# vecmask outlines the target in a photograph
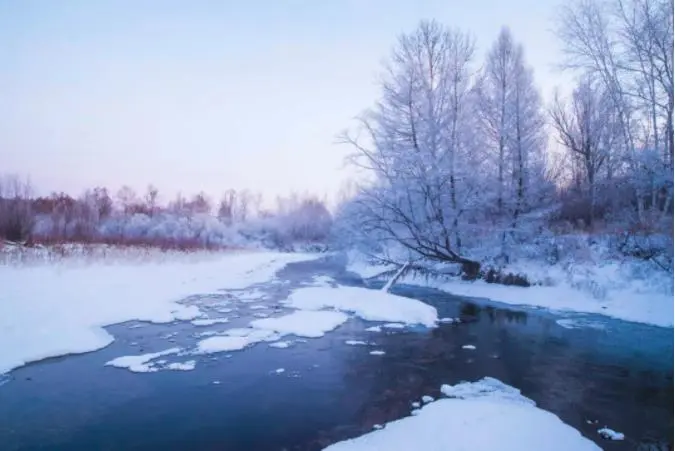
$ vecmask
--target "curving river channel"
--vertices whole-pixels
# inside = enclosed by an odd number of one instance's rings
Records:
[[[606,450],[660,450],[673,449],[673,330],[588,315],[561,316],[539,309],[509,307],[488,301],[460,298],[434,290],[400,285],[392,291],[436,306],[440,317],[460,317],[460,324],[441,324],[437,329],[413,328],[366,332],[371,324],[354,318],[323,337],[299,342],[284,350],[262,343],[242,351],[201,357],[195,370],[135,373],[103,365],[116,357],[194,344],[197,327],[183,321],[163,326],[131,322],[107,328],[117,338],[111,346],[96,352],[46,360],[18,369],[0,381],[0,450],[317,450],[334,442],[369,432],[372,426],[409,415],[411,403],[424,395],[439,396],[439,385],[491,376],[519,389],[542,408],[552,412]],[[294,263],[278,273],[278,280],[258,287],[267,297],[258,310],[239,308],[227,327],[245,326],[257,312],[277,313],[285,310],[278,304],[293,288],[309,284],[312,278],[324,274],[347,286],[363,283],[335,260]],[[626,435],[625,441],[604,441],[595,431],[605,425]],[[368,352],[373,347],[346,345],[346,339],[374,343],[387,353],[376,356]],[[198,297],[185,302],[206,302]],[[462,348],[469,343],[476,349]]]

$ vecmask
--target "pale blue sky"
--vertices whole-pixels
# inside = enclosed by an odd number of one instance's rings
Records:
[[[412,30],[421,19],[430,18],[474,32],[480,61],[502,25],[510,26],[517,40],[525,44],[527,60],[534,67],[536,80],[547,96],[562,79],[551,66],[559,56],[559,44],[550,31],[558,0],[369,0],[187,1],[151,0],[0,0],[0,173],[29,174],[39,193],[61,189],[78,195],[86,186],[105,185],[116,191],[123,183],[142,191],[150,181],[159,187],[165,201],[179,190],[189,193],[204,190],[216,198],[228,188],[260,190],[268,198],[294,190],[333,195],[350,172],[341,168],[345,149],[333,144],[335,135],[377,97],[376,77],[379,66],[400,32]]]

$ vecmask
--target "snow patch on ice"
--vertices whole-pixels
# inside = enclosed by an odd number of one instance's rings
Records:
[[[476,348],[476,346],[475,345],[467,344],[462,346],[462,349],[471,350],[475,350]]]
[[[434,328],[437,318],[437,312],[435,308],[418,300],[395,295],[377,290],[355,287],[339,286],[334,288],[320,287],[311,287],[301,288],[293,292],[284,303],[291,307],[303,310],[320,310],[326,308],[333,308],[341,311],[353,313],[367,321],[383,321],[398,322],[408,324],[419,324]]]
[[[269,344],[270,347],[284,349],[289,347],[292,345],[292,341],[277,341],[279,342],[274,342]]]
[[[428,395],[423,395],[421,399],[424,404],[429,403],[434,401],[434,398]]]
[[[348,316],[340,312],[330,311],[308,311],[300,310],[284,316],[254,320],[250,323],[251,327],[262,329],[275,331],[281,334],[292,334],[297,336],[313,338],[321,337],[327,332],[331,331],[347,321]]]
[[[172,348],[158,352],[132,356],[121,356],[107,362],[105,365],[120,368],[124,368],[134,372],[152,372],[159,371],[155,364],[151,363],[151,361],[160,357],[179,353],[181,349],[176,347],[177,348]],[[156,363],[160,364],[165,363],[161,361]]]
[[[165,323],[177,320],[190,320],[202,315],[197,306],[176,303],[196,293],[206,293],[221,289],[237,289],[268,281],[287,263],[318,258],[320,254],[300,254],[261,252],[212,254],[197,259],[183,259],[147,262],[127,262],[118,264],[90,263],[86,265],[59,264],[31,266],[0,266],[0,370],[0,374],[34,361],[55,356],[93,351],[109,345],[114,338],[102,327],[133,320]]]
[[[382,327],[392,329],[404,329],[406,326],[404,324],[398,323],[389,323],[382,325]]]
[[[373,350],[372,352],[371,350],[369,354],[374,355],[385,355],[385,351],[381,350]]]
[[[366,345],[368,344],[364,341],[356,340],[346,340],[344,344],[356,346],[361,345]]]
[[[225,323],[229,322],[229,318],[216,318],[212,319],[196,319],[190,322],[194,325],[197,326],[208,326],[221,323]]]
[[[171,363],[166,366],[166,369],[172,370],[187,371],[194,370],[196,365],[196,361],[194,360],[188,360],[190,361],[182,362],[177,362]]]
[[[365,331],[372,332],[381,332],[381,326],[373,326],[366,328]]]
[[[279,335],[270,330],[261,330],[249,328],[237,328],[228,330],[223,332],[224,336],[217,336],[208,338],[200,341],[197,346],[195,353],[200,354],[208,354],[220,352],[224,352],[241,350],[251,345],[264,341],[273,341],[278,339]]]
[[[624,440],[625,437],[623,433],[618,432],[606,427],[602,428],[597,431],[603,438],[611,440]]]
[[[458,396],[453,399],[443,399],[431,402],[408,417],[387,423],[386,428],[373,431],[354,439],[346,440],[325,448],[325,451],[359,451],[382,450],[393,451],[457,449],[468,450],[512,451],[516,450],[581,451],[600,451],[599,447],[551,413],[538,408],[532,401],[522,396],[518,390],[490,377],[473,383],[466,382],[455,386],[443,385],[445,391]]]

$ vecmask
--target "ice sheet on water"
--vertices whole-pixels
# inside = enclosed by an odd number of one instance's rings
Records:
[[[304,337],[314,338],[323,336],[325,333],[333,330],[348,320],[348,316],[340,312],[330,311],[309,311],[299,310],[287,315],[279,317],[261,319],[255,320],[250,323],[251,327],[267,330],[271,330],[283,335],[288,334]]]
[[[335,287],[308,287],[295,290],[284,303],[290,307],[303,310],[320,310],[326,308],[331,308],[341,311],[352,313],[367,321],[384,321],[408,324],[419,324],[429,327],[435,327],[437,318],[437,312],[435,308],[418,300],[395,295],[386,292],[357,287],[339,286]]]
[[[208,326],[216,324],[225,323],[229,322],[229,318],[214,318],[212,319],[196,319],[191,321],[191,325],[192,324],[196,326]]]
[[[274,342],[269,344],[270,347],[284,349],[289,347],[292,345],[292,341],[277,341],[279,342]]]
[[[597,431],[603,438],[611,440],[624,440],[626,436],[622,433],[618,432],[606,427],[605,427],[603,428],[602,428]]]
[[[107,362],[105,365],[120,368],[125,368],[133,372],[154,372],[159,370],[156,365],[151,362],[153,360],[166,355],[178,354],[182,349],[175,347],[162,351],[132,356],[121,356]],[[160,365],[164,362],[158,362]]]

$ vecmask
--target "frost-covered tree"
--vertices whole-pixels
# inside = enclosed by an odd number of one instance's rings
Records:
[[[523,47],[515,42],[509,29],[504,27],[489,52],[476,91],[478,100],[477,108],[488,159],[492,164],[491,170],[496,173],[496,182],[488,187],[496,186],[496,216],[503,220],[508,217],[508,226],[512,231],[516,229],[519,216],[536,203],[540,194],[539,189],[548,186],[545,176],[545,153],[546,149],[545,118],[539,93],[535,86],[531,69],[526,66]]]
[[[613,108],[617,126],[617,140],[614,145],[620,147],[627,169],[625,180],[633,189],[637,223],[647,220],[644,210],[653,209],[667,212],[672,201],[673,132],[673,3],[669,0],[577,0],[566,4],[557,28],[567,57],[564,65],[591,75],[601,82]]]
[[[591,227],[595,216],[597,187],[601,172],[614,158],[616,133],[614,115],[615,111],[612,107],[611,100],[601,85],[587,75],[579,83],[573,92],[571,102],[565,102],[557,94],[550,113],[558,141],[569,153],[570,159],[573,163],[574,177],[579,186],[587,197],[588,203],[588,214],[587,223]],[[612,171],[607,171],[607,178],[611,177]]]
[[[385,243],[395,243],[417,256],[463,264],[467,276],[477,276],[478,264],[462,256],[462,237],[461,222],[476,206],[480,187],[479,168],[481,157],[474,152],[471,107],[474,46],[471,36],[458,30],[448,29],[435,21],[421,23],[414,32],[400,36],[385,69],[380,100],[360,117],[358,131],[343,134],[342,141],[351,145],[357,150],[351,161],[372,173],[374,181],[359,193],[355,201],[363,230],[377,236]]]

